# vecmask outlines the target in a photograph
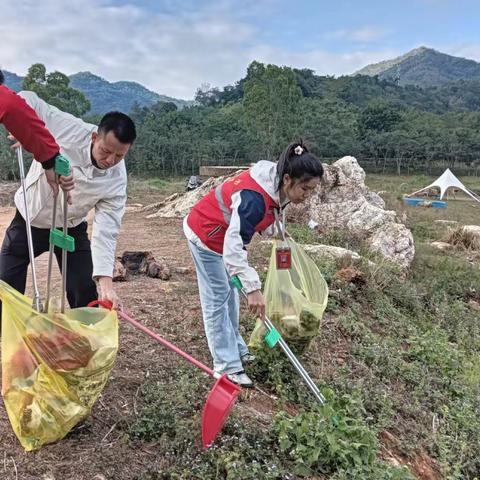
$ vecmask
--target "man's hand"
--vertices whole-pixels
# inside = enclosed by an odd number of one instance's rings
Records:
[[[121,309],[121,304],[120,300],[115,291],[113,287],[113,282],[111,277],[102,276],[96,278],[98,289],[98,300],[103,301],[108,301],[112,303],[114,309]]]
[[[58,176],[58,184],[57,181],[57,176],[53,168],[45,170],[45,175],[48,183],[52,189],[55,196],[57,195],[59,190],[59,185],[63,191],[67,192],[67,201],[70,206],[72,203],[71,192],[74,188],[74,179],[72,174],[66,177],[62,176]]]
[[[249,309],[251,313],[252,313],[257,317],[261,318],[263,320],[265,313],[265,300],[261,290],[257,290],[247,294],[248,304]]]
[[[53,168],[45,170],[46,179],[52,190],[55,196],[58,195],[59,187],[64,191],[67,192],[67,201],[70,206],[72,204],[71,193],[70,193],[74,188],[74,179],[72,173],[68,176],[60,176],[57,183],[57,177],[55,172]],[[12,149],[21,148],[22,146],[15,138],[13,135],[9,134],[7,138],[14,142],[10,148]]]

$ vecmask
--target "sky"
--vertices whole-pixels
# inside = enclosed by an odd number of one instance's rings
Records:
[[[480,0],[356,0],[142,0],[0,0],[0,67],[24,76],[32,63],[44,63],[48,71],[58,70],[68,74],[87,70],[110,81],[129,80],[138,82],[159,93],[179,98],[192,99],[198,87],[207,84],[217,87],[233,84],[245,75],[248,64],[253,60],[314,70],[318,75],[335,75],[350,74],[368,64],[395,57],[419,46],[427,46],[449,54],[480,61]]]

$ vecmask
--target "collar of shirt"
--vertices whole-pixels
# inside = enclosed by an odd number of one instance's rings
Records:
[[[103,176],[107,174],[107,169],[100,169],[97,165],[95,161],[92,156],[92,149],[93,143],[91,140],[82,150],[82,156],[81,154],[82,161],[82,165],[79,166],[87,178],[92,178],[95,176]]]

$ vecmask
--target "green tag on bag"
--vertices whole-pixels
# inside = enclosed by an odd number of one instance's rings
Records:
[[[265,342],[269,348],[274,348],[276,344],[277,344],[281,337],[280,333],[278,331],[274,326],[265,336],[264,338]]]

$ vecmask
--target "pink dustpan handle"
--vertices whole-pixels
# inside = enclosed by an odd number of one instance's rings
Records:
[[[234,384],[224,375],[217,374],[210,369],[163,338],[132,318],[124,311],[118,311],[118,315],[124,320],[131,324],[136,328],[142,331],[163,345],[181,356],[217,380],[209,395],[205,404],[202,416],[202,443],[204,448],[208,448],[213,442],[220,431],[240,391],[240,387]],[[89,302],[88,307],[99,305],[107,309],[113,308],[111,302],[97,301]]]
[[[169,349],[173,351],[211,376],[215,378],[219,377],[213,370],[203,364],[163,338],[140,323],[127,314],[123,309],[117,312],[121,318],[131,324],[136,328],[142,331]],[[95,300],[89,303],[88,307],[99,305],[107,309],[113,308],[111,302]]]

